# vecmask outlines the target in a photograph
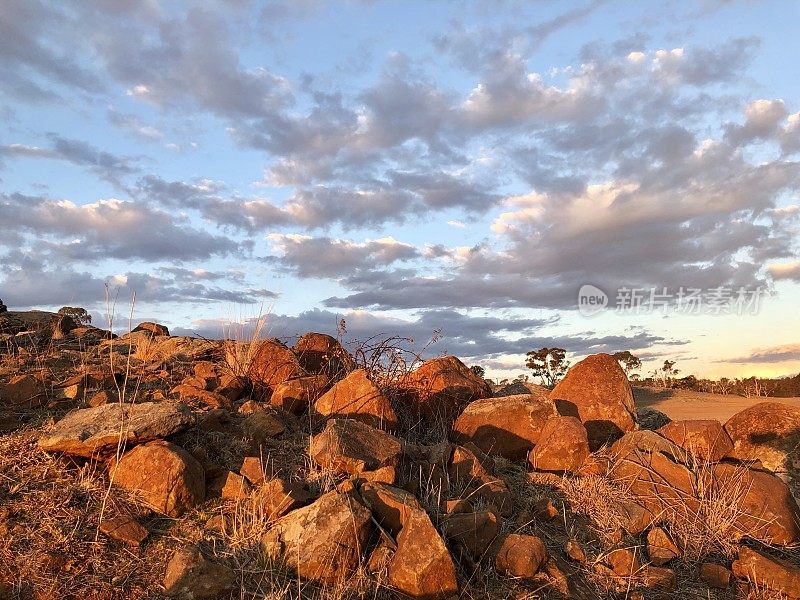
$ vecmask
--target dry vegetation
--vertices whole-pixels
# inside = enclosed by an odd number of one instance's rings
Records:
[[[0,598],[161,599],[164,566],[175,548],[197,544],[206,555],[236,571],[242,599],[374,599],[394,597],[387,584],[385,569],[370,574],[365,567],[342,586],[325,588],[299,580],[295,575],[264,557],[258,542],[272,516],[250,497],[238,502],[214,500],[176,520],[156,515],[131,495],[112,485],[101,463],[44,454],[35,446],[40,431],[85,400],[53,401],[35,409],[0,407]],[[503,532],[536,534],[544,541],[562,574],[570,580],[573,598],[633,597],[643,573],[626,578],[612,577],[599,566],[625,521],[614,501],[632,500],[628,493],[601,476],[550,478],[532,482],[524,465],[497,458],[497,473],[507,482],[515,497],[513,515],[503,521]],[[729,531],[746,489],[732,484],[721,490],[700,489],[701,511],[690,518],[682,512],[664,513],[659,522],[684,548],[684,556],[674,563],[678,591],[647,590],[644,596],[655,600],[681,598],[773,600],[781,596],[753,588],[743,597],[734,590],[714,591],[697,582],[699,558],[730,557],[734,548]],[[131,354],[116,354],[121,346],[111,346],[111,352],[71,351],[52,345],[1,358],[0,374],[23,370],[44,373],[51,382],[93,364],[111,367],[115,360],[122,373],[118,397],[134,402],[168,390],[190,372],[192,360],[161,356],[146,335]],[[355,366],[368,369],[372,378],[395,403],[406,439],[430,446],[447,440],[448,423],[427,424],[401,411],[395,395],[398,383],[420,362],[420,353],[408,351],[400,338],[367,340],[354,349]],[[277,474],[305,484],[316,495],[331,490],[344,479],[315,464],[308,455],[310,423],[300,421],[279,439],[265,441],[261,450],[267,476]],[[487,561],[476,565],[463,560],[457,564],[464,598],[563,598],[551,574],[531,583],[498,576]],[[197,427],[179,436],[176,442],[197,457],[210,459],[221,468],[237,471],[250,444],[235,420],[220,430]],[[129,548],[100,533],[100,521],[121,514],[135,515],[151,532],[141,548]],[[227,342],[218,361],[242,379],[250,372],[256,340],[262,336],[262,320],[251,339]],[[415,474],[419,500],[440,529],[447,517],[441,510],[443,494],[434,477],[421,471]],[[587,555],[584,563],[572,563],[562,558],[566,542],[578,541]],[[476,500],[475,509],[487,508]],[[369,543],[378,544],[377,534]]]

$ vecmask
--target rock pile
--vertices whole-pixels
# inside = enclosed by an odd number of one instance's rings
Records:
[[[37,435],[39,450],[101,466],[113,490],[132,494],[145,509],[172,519],[204,519],[200,543],[177,545],[164,567],[164,594],[179,598],[226,598],[240,595],[236,563],[211,552],[247,528],[263,559],[247,566],[250,571],[279,563],[303,580],[334,587],[364,576],[387,584],[394,592],[410,598],[445,599],[459,596],[481,568],[502,586],[519,585],[568,597],[595,597],[660,590],[672,593],[686,576],[713,588],[727,588],[735,582],[799,599],[800,564],[793,549],[800,543],[800,508],[781,476],[796,457],[800,410],[766,403],[740,413],[723,425],[715,421],[672,421],[653,430],[640,428],[629,383],[615,360],[607,355],[590,356],[573,367],[551,393],[537,387],[492,396],[490,387],[453,356],[430,360],[392,385],[378,384],[332,336],[305,334],[292,349],[276,340],[261,341],[238,370],[220,358],[227,350],[170,337],[166,328],[150,322],[128,336],[96,343],[97,355],[125,347],[130,356],[161,348],[141,362],[148,402],[130,402],[111,370],[64,379],[58,401],[79,407]],[[0,404],[34,406],[33,399],[50,402],[56,388],[28,374],[0,379]],[[141,519],[116,514],[99,529],[111,540],[139,549],[153,530]],[[448,426],[446,439],[422,444],[417,430],[434,422]],[[73,385],[91,394],[62,392]],[[697,534],[713,530],[713,536],[698,542]]]

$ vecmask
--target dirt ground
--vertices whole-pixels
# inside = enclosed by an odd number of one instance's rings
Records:
[[[637,407],[651,407],[664,413],[673,420],[696,419],[715,419],[724,423],[733,415],[755,404],[762,402],[777,402],[800,407],[800,398],[796,397],[791,398],[753,397],[749,398],[733,395],[725,395],[682,390],[664,389],[640,387],[633,387],[634,396]]]

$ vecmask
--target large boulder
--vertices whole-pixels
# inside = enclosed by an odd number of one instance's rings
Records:
[[[68,454],[86,457],[106,457],[116,453],[119,444],[129,448],[134,445],[171,436],[184,430],[195,424],[196,420],[194,415],[187,406],[176,402],[163,401],[156,403],[128,404],[121,405],[117,403],[107,404],[71,412],[40,437],[38,443],[41,449],[50,452],[63,452]]]
[[[316,401],[314,408],[316,414],[324,418],[350,418],[380,429],[396,430],[398,426],[398,419],[389,400],[373,382],[368,378],[365,370],[360,369],[353,372],[337,383]]]
[[[305,374],[294,353],[278,340],[271,339],[258,342],[253,342],[258,344],[249,366],[248,376],[256,387],[271,387],[292,379],[304,376]]]
[[[637,415],[632,391],[626,376],[616,359],[607,354],[596,354],[586,358],[571,368],[550,394],[560,414],[579,418],[587,429],[590,446],[594,451],[606,443],[616,440],[624,434],[637,428]]]
[[[768,473],[726,463],[709,464],[699,463],[696,473],[686,466],[692,460],[687,452],[672,442],[651,431],[637,431],[626,434],[611,447],[612,459],[608,477],[616,484],[632,493],[651,516],[666,515],[684,521],[707,521],[710,517],[719,521],[714,526],[718,534],[736,540],[746,537],[772,544],[787,545],[800,541],[800,510],[789,489],[780,479]]]
[[[205,500],[205,477],[203,469],[199,462],[182,448],[166,441],[158,440],[137,447],[125,453],[112,469],[111,476],[115,485],[134,492],[153,510],[173,518],[180,517],[183,513]]]
[[[529,461],[534,470],[558,472],[578,472],[589,455],[589,445],[586,429],[576,417],[558,416],[548,420],[541,429],[541,435],[535,447],[530,453]]]
[[[744,461],[760,461],[764,467],[776,473],[786,473],[791,469],[793,456],[800,463],[800,408],[776,402],[763,402],[750,407],[732,416],[723,426],[734,444],[729,456]]]
[[[296,510],[276,521],[262,537],[262,546],[267,556],[274,560],[281,560],[303,579],[320,581],[330,584],[337,584],[347,579],[359,565],[371,531],[371,513],[350,494],[332,491],[318,498],[313,504]]]
[[[445,544],[426,512],[418,509],[413,511],[408,517],[397,539],[397,549],[389,564],[388,571],[388,580],[391,587],[411,598],[430,600],[445,600],[458,594],[458,583],[454,564]]]
[[[335,381],[343,377],[355,368],[355,364],[352,358],[336,338],[326,334],[311,332],[300,337],[293,349],[303,369],[309,373],[323,374]]]
[[[383,431],[357,421],[341,419],[334,419],[327,422],[325,429],[311,440],[310,453],[313,460],[321,466],[337,473],[354,475],[366,471],[371,471],[387,466],[398,466],[403,448],[399,439]]]
[[[658,433],[684,449],[696,462],[718,462],[733,449],[733,445],[728,435],[717,420],[682,420],[680,421],[672,421],[659,429]]]
[[[27,310],[25,311],[5,311],[0,318],[0,333],[15,335],[25,331],[27,339],[33,338],[50,338],[54,340],[61,340],[74,329],[78,326],[70,316],[41,310]]]
[[[685,451],[675,444],[652,431],[642,430],[629,433],[614,443],[611,449],[612,460],[608,475],[613,482],[628,490],[638,498],[638,502],[653,515],[665,513],[678,513],[682,517],[690,518],[698,514],[700,505],[697,496],[697,484],[695,475],[686,465],[688,457]]]
[[[61,339],[72,330],[77,327],[73,319],[66,315],[45,311],[34,310],[30,311],[5,311],[0,318],[0,333],[15,335],[22,332],[26,332],[36,337]]]
[[[462,445],[470,442],[488,454],[498,454],[512,460],[523,460],[538,441],[542,428],[549,418],[557,415],[554,403],[544,394],[526,394],[482,399],[470,403],[456,420],[452,429],[451,438],[454,442]]]
[[[710,485],[715,497],[725,499],[727,504],[734,504],[728,510],[734,517],[724,525],[730,528],[729,536],[735,539],[746,537],[775,545],[788,545],[800,542],[800,508],[787,485],[777,477],[768,473],[730,464],[720,463],[711,468],[704,474],[706,485]]]
[[[420,415],[448,419],[454,417],[468,402],[491,396],[491,389],[488,383],[474,373],[455,356],[446,356],[427,361],[408,375],[403,383],[407,399]]]
[[[733,574],[742,579],[747,580],[759,588],[779,593],[781,597],[800,598],[800,565],[789,562],[785,560],[768,556],[748,547],[743,546],[739,548],[737,560],[733,561],[732,568]]]

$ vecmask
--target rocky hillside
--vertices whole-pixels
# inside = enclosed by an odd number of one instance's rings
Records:
[[[610,355],[592,355],[574,366],[553,391],[527,385],[495,390],[453,357],[402,361],[391,346],[378,344],[351,354],[332,336],[309,332],[289,346],[277,340],[215,341],[171,336],[165,327],[149,322],[120,337],[52,313],[0,313],[0,598],[73,599],[148,598],[405,598],[800,598],[800,510],[793,492],[800,460],[800,409],[763,402],[727,421],[672,421],[653,410],[637,410],[625,375]]]

